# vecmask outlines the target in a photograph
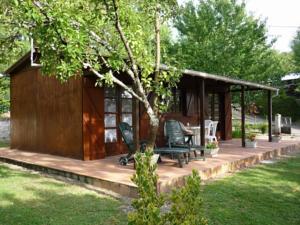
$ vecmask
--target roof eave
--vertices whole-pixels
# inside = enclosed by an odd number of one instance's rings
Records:
[[[4,72],[5,75],[8,76],[9,76],[17,71],[20,67],[21,66],[26,63],[29,62],[30,62],[30,57],[31,53],[30,51],[28,52],[16,62],[5,71]]]

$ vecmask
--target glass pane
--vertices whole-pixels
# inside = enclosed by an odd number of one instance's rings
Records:
[[[116,89],[111,87],[106,87],[105,90],[105,97],[115,97],[116,95]]]
[[[105,124],[105,127],[116,127],[116,115],[114,114],[105,114],[105,122],[104,120]]]
[[[105,99],[105,112],[116,112],[116,99]]]
[[[126,122],[127,123],[131,126],[132,126],[132,114],[122,114],[122,122]]]
[[[122,112],[132,112],[132,99],[122,99]]]
[[[105,129],[105,143],[114,142],[118,141],[117,140],[117,133],[116,129]]]
[[[123,90],[121,94],[121,97],[124,98],[132,98],[132,95],[128,92],[125,90]]]

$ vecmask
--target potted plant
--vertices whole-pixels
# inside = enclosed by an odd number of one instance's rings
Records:
[[[272,137],[272,142],[277,142],[277,143],[281,141],[282,136],[281,136],[280,132],[274,132],[273,136]]]
[[[246,142],[245,143],[247,148],[255,148],[257,147],[256,134],[254,133],[249,133],[247,136]]]
[[[205,153],[211,156],[212,156],[212,157],[217,155],[219,150],[218,142],[216,141],[212,141],[214,142],[208,142],[210,143],[206,144],[205,149]]]

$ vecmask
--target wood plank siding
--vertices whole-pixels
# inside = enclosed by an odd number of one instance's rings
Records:
[[[95,87],[95,83],[96,79],[91,77],[84,77],[83,80],[83,138],[84,156],[84,160],[89,160],[105,158],[106,155],[104,141],[104,93],[103,88]]]
[[[81,78],[74,78],[63,84],[62,84],[53,77],[42,76],[39,68],[26,68],[11,76],[11,147],[14,148],[36,152],[51,154],[81,159],[83,158],[82,147],[82,87]]]
[[[126,153],[128,150],[122,139],[118,126],[121,121],[128,121],[132,126],[140,125],[137,131],[142,139],[148,139],[149,123],[148,116],[140,103],[135,103],[132,98],[119,87],[110,88],[100,87],[95,87],[96,78],[92,76],[75,77],[62,84],[53,77],[43,76],[39,68],[33,68],[28,65],[17,71],[11,75],[11,147],[29,151],[57,155],[85,160],[93,160]],[[162,115],[157,136],[157,146],[165,145],[164,126],[165,121],[171,119],[179,120],[186,125],[188,123],[192,126],[200,126],[200,91],[199,82],[200,78],[183,76],[177,88],[173,90],[174,96],[169,112]],[[220,121],[218,130],[222,139],[226,140],[231,139],[231,98],[228,85],[219,82],[205,81],[204,110],[204,119],[211,119]],[[129,85],[129,80],[122,80]]]

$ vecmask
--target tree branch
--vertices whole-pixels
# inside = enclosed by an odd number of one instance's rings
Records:
[[[55,32],[58,36],[59,37],[61,42],[63,45],[67,45],[67,43],[61,35],[59,31],[57,30],[56,26],[53,25],[52,20],[45,11],[40,2],[38,1],[33,1],[33,5],[35,5],[39,10],[42,15],[44,15],[44,16],[49,23],[50,26],[52,26]]]
[[[132,65],[132,68],[136,78],[140,77],[137,69],[137,65],[135,61],[134,56],[132,52],[131,48],[129,45],[127,38],[126,38],[121,25],[120,23],[119,10],[118,6],[116,2],[116,0],[112,0],[114,8],[115,20],[115,25],[118,32],[123,43],[127,53],[130,61]]]
[[[136,98],[140,101],[144,103],[144,102],[143,98],[138,95],[138,94],[134,92],[132,88],[129,87],[117,78],[112,74],[111,70],[110,70],[113,82],[118,85],[125,89],[127,91],[133,96]],[[91,72],[97,76],[99,78],[103,79],[104,77],[104,75],[100,73],[90,66],[91,65],[87,63],[83,63],[84,68],[89,68]]]

